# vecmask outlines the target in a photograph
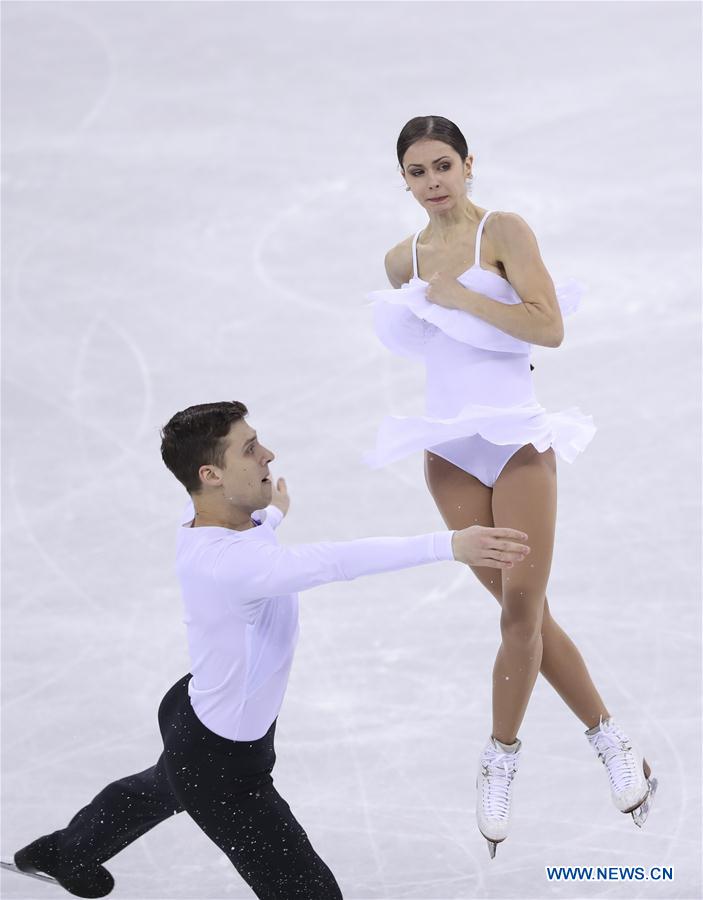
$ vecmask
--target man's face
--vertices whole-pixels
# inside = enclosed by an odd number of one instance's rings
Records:
[[[275,457],[272,451],[260,444],[255,431],[243,419],[232,425],[227,437],[228,445],[225,453],[222,467],[210,465],[201,467],[200,472],[204,485],[221,489],[223,498],[230,503],[251,511],[265,507],[270,503],[272,496],[272,483],[269,470],[269,464]]]

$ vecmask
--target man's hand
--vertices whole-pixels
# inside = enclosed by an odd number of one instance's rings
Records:
[[[272,498],[269,504],[275,506],[282,512],[284,516],[287,514],[290,504],[290,498],[288,494],[287,486],[284,478],[279,478],[274,484],[272,481]]]
[[[472,566],[496,568],[501,569],[512,568],[514,564],[521,562],[530,551],[529,546],[520,542],[527,540],[527,535],[522,532],[508,528],[496,528],[480,526],[472,526],[455,532],[452,538],[452,551],[456,560]]]

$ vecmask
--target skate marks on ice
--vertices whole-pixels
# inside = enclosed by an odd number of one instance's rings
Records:
[[[398,741],[373,725],[365,729],[354,728],[343,702],[325,705],[325,714],[330,716],[329,733],[338,737],[314,738],[294,735],[286,736],[289,761],[294,757],[309,779],[309,794],[316,794],[318,807],[328,808],[319,770],[305,761],[305,748],[319,750],[321,742],[338,750],[337,763],[348,775],[346,789],[353,793],[359,814],[338,822],[333,812],[338,799],[334,790],[329,793],[329,816],[324,822],[324,831],[342,841],[357,840],[363,855],[371,866],[355,876],[349,900],[392,900],[406,896],[431,897],[435,891],[447,892],[446,896],[483,896],[486,887],[483,869],[475,852],[470,804],[439,806],[430,784],[424,785],[398,755]],[[392,864],[393,854],[388,852],[390,834],[394,841],[424,857],[439,838],[444,849],[443,869],[432,875],[418,866],[415,870],[406,859],[407,877],[400,879]],[[305,624],[307,653],[314,658],[316,666],[329,677],[328,666],[329,654],[339,650],[326,629],[309,619]],[[368,765],[371,757],[374,772],[393,773],[384,777],[395,783],[389,792],[377,796],[370,788],[375,782]],[[300,807],[301,820],[306,823],[309,813]],[[404,799],[402,803],[393,802],[393,794]],[[306,792],[298,782],[297,787],[303,797]],[[428,893],[407,894],[409,889]],[[456,825],[463,820],[465,827]]]
[[[12,145],[7,147],[9,160],[6,184],[8,190],[42,189],[45,193],[43,215],[32,223],[32,238],[13,265],[9,274],[10,286],[5,299],[6,308],[32,319],[32,305],[23,303],[21,281],[31,258],[53,235],[61,232],[62,222],[51,214],[56,211],[67,179],[66,161],[80,154],[80,144],[106,106],[114,85],[115,67],[110,46],[91,24],[71,14],[66,8],[36,11],[25,5],[7,4],[13,8],[4,17],[4,46],[8,67],[16,77],[7,79],[4,101],[6,131],[13,134]],[[46,145],[50,145],[56,159],[54,172],[35,170],[37,137]],[[58,56],[64,43],[71,45],[71,68],[61,67],[61,77],[40,79],[41,70],[61,63]],[[34,58],[19,65],[8,54],[23,46],[30,46]],[[22,153],[31,176],[13,174],[13,153]],[[69,91],[63,79],[74,75]]]
[[[304,221],[311,219],[309,214],[314,205],[325,201],[329,196],[348,192],[349,186],[345,179],[338,179],[324,184],[316,190],[306,192],[305,199],[298,202],[292,202],[275,213],[263,226],[255,243],[252,253],[252,262],[254,271],[261,284],[266,288],[304,310],[321,313],[328,317],[346,318],[347,310],[330,303],[323,303],[278,279],[264,260],[267,249],[275,243],[276,236],[285,229],[286,222],[294,221],[296,217]]]

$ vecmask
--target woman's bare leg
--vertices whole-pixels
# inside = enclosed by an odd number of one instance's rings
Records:
[[[607,718],[608,712],[593,683],[580,653],[568,636],[551,616],[546,596],[542,616],[542,660],[540,670],[564,701],[587,727],[596,726],[600,717]],[[425,474],[429,489],[448,528],[459,529],[475,524],[493,527],[492,490],[472,476],[440,457],[428,452],[425,458]],[[501,572],[495,569],[472,567],[474,573],[487,590],[502,604],[503,585]],[[526,562],[531,561],[531,553]]]
[[[541,668],[542,674],[574,713],[589,729],[600,723],[600,719],[607,720],[610,715],[591,678],[583,658],[574,643],[552,617],[546,596],[542,624],[543,650]]]
[[[516,739],[542,660],[542,622],[546,589],[551,568],[556,514],[556,465],[553,450],[539,453],[529,444],[513,454],[493,487],[492,505],[494,522],[498,528],[512,522],[512,526],[527,533],[530,550],[529,557],[503,573],[502,583],[501,642],[493,670],[493,736],[505,744],[512,744]]]

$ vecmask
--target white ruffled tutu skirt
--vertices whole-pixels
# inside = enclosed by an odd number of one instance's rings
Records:
[[[428,397],[428,408],[446,406],[447,385],[461,382],[463,368],[468,382],[475,372],[481,371],[486,383],[511,383],[528,399],[522,402],[482,405],[473,401],[462,404],[454,397],[452,415],[388,416],[382,420],[377,433],[375,448],[363,454],[363,461],[372,468],[379,468],[421,450],[437,448],[438,455],[444,455],[438,445],[477,434],[492,444],[508,446],[533,445],[540,453],[551,447],[561,459],[571,463],[589,444],[596,430],[592,417],[573,407],[554,413],[548,412],[533,398],[529,370],[530,345],[506,334],[469,314],[430,303],[425,297],[426,283],[415,277],[402,289],[377,291],[369,295],[374,302],[374,325],[379,338],[395,354],[422,358],[428,370],[428,385],[433,372],[439,372],[444,389],[436,391],[435,403]],[[503,303],[520,303],[520,298],[509,283],[490,271],[472,268],[459,281]],[[569,315],[578,309],[583,287],[571,280],[555,288],[563,316]]]
[[[596,431],[592,418],[574,407],[555,413],[549,413],[537,403],[507,408],[490,407],[468,404],[456,417],[445,419],[422,416],[408,417],[388,416],[381,423],[377,433],[375,448],[364,454],[363,461],[372,468],[379,468],[423,449],[431,449],[436,446],[459,438],[477,435],[494,444],[520,446],[531,443],[540,453],[552,446],[559,457],[570,463],[588,446]]]

